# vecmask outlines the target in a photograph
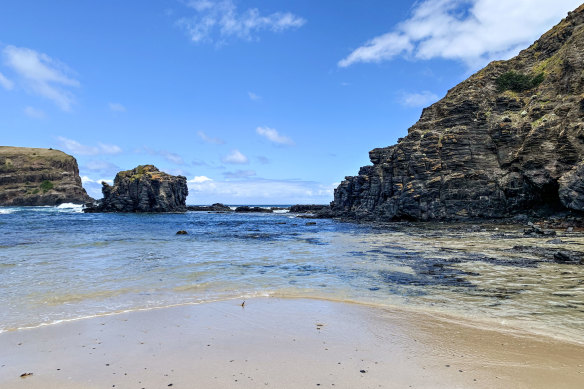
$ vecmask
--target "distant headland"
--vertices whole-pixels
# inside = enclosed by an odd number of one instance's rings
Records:
[[[57,150],[50,149],[0,146],[0,206],[53,206],[67,203],[84,204],[94,200],[83,189],[76,158]]]

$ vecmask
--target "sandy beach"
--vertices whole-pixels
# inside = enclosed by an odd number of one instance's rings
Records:
[[[0,334],[0,388],[255,388],[262,387],[285,388],[330,387],[339,388],[468,388],[580,388],[584,382],[584,346],[533,335],[523,335],[498,328],[486,329],[425,313],[389,309],[320,300],[257,298],[246,301],[244,307],[236,300],[123,313],[68,322]]]

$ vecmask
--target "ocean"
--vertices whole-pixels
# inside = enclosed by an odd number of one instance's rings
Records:
[[[475,323],[495,324],[584,343],[584,266],[554,263],[534,251],[516,248],[542,247],[550,252],[556,249],[583,250],[583,233],[560,235],[561,243],[523,236],[520,226],[476,226],[460,224],[424,223],[418,224],[398,223],[383,227],[324,220],[303,219],[289,213],[255,214],[188,212],[184,214],[84,214],[78,206],[65,205],[58,207],[0,207],[0,332],[119,312],[230,299],[244,300],[259,296],[319,298],[393,308],[414,309],[448,315],[455,319]],[[186,230],[189,235],[176,235],[177,230]]]

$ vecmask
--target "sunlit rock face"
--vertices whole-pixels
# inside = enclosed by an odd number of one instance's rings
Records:
[[[85,212],[183,212],[187,211],[186,202],[188,191],[186,178],[182,176],[173,176],[160,171],[154,165],[142,165],[131,170],[119,172],[115,177],[113,186],[103,183],[102,191],[104,197],[95,206],[87,208]]]
[[[347,177],[336,189],[332,208],[335,215],[352,218],[382,220],[428,220],[506,217],[544,207],[554,210],[584,211],[584,161],[584,6],[580,6],[530,47],[511,60],[493,62],[449,91],[444,98],[423,111],[420,119],[396,145],[372,150],[369,154],[372,165],[361,168],[357,176]]]
[[[67,203],[84,204],[92,200],[83,188],[76,159],[70,155],[58,150],[38,148],[0,146],[0,206],[53,206]]]

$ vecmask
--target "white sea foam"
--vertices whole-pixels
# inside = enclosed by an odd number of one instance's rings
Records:
[[[280,214],[286,213],[289,213],[289,210],[288,209],[284,209],[282,210],[275,210],[272,212]]]
[[[83,212],[83,205],[70,203],[62,203],[64,204],[60,204],[57,208],[60,212],[75,212],[79,213]]]
[[[7,208],[3,208],[1,209],[0,210],[0,214],[10,214],[15,212],[15,209]]]

